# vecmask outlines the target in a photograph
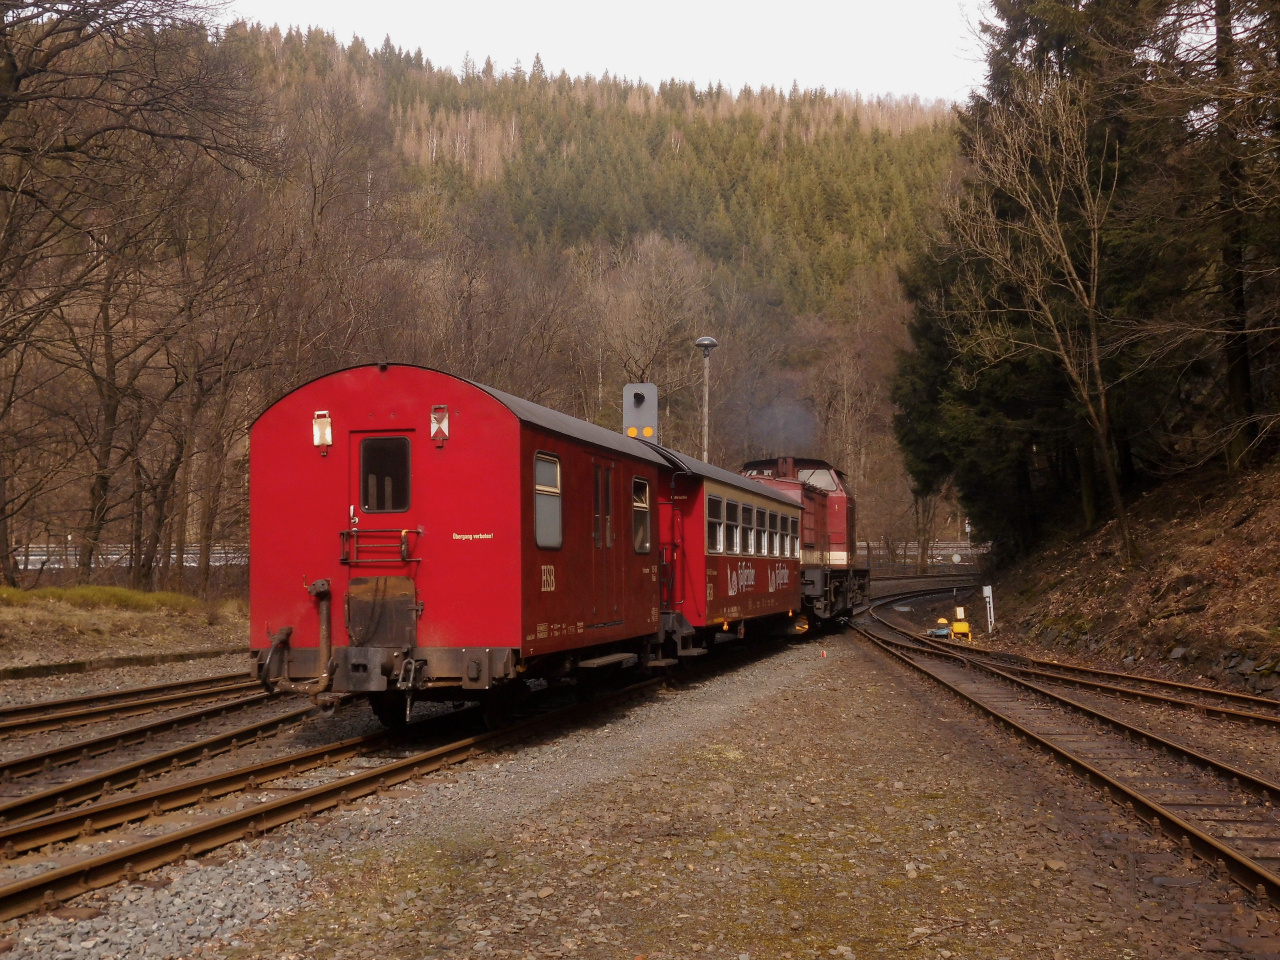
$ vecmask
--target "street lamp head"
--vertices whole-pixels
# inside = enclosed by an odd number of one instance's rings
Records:
[[[718,341],[711,337],[700,337],[695,342],[695,346],[701,348],[703,352],[704,358],[709,358],[711,350],[718,346]]]

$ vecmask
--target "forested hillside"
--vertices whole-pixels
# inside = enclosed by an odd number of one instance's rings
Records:
[[[896,382],[897,428],[917,488],[923,494],[954,484],[982,531],[1013,553],[1055,532],[1073,535],[1109,524],[1108,549],[1123,562],[1144,558],[1144,545],[1127,518],[1130,499],[1168,477],[1212,462],[1242,473],[1273,455],[1280,394],[1277,312],[1280,304],[1280,26],[1273,6],[1248,0],[1140,4],[1011,0],[996,5],[988,32],[988,81],[962,112],[959,137],[964,173],[942,207],[938,227],[909,272],[914,306],[911,352],[903,357]]]
[[[490,65],[438,70],[422,54],[246,25],[211,32],[200,9],[168,0],[74,0],[6,14],[1,51],[19,66],[2,78],[0,196],[0,378],[0,576],[30,584],[43,561],[70,565],[79,579],[124,580],[137,585],[209,590],[220,552],[244,542],[246,428],[269,401],[320,372],[371,359],[425,363],[615,427],[622,383],[653,379],[663,394],[665,442],[695,450],[700,334],[721,339],[713,364],[713,460],[732,467],[748,456],[785,450],[829,454],[856,477],[873,536],[910,522],[911,499],[900,463],[884,444],[891,427],[886,383],[908,314],[895,271],[917,244],[954,153],[953,121],[946,106],[803,91],[697,89],[674,82],[654,88],[612,78],[549,76],[539,61],[499,76]],[[196,554],[195,573],[172,558]]]

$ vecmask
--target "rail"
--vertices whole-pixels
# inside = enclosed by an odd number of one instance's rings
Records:
[[[882,619],[871,609],[872,622],[855,624],[855,629],[881,649],[929,677],[982,712],[1085,775],[1143,819],[1175,839],[1187,855],[1195,853],[1263,899],[1280,902],[1280,823],[1272,806],[1273,797],[1280,796],[1280,784],[1171,739],[1010,672],[976,656],[907,631]],[[1030,701],[1007,697],[1009,687],[1034,695]],[[1235,837],[1213,832],[1225,822],[1236,826]],[[1047,703],[1056,706],[1051,722],[1038,712]],[[1068,713],[1078,719],[1073,727],[1063,719]]]

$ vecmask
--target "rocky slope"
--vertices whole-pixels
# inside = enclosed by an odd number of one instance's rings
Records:
[[[992,643],[1008,648],[1023,648],[1026,652],[1132,664],[1145,660],[1144,669],[1201,676],[1280,695],[1280,472],[1274,464],[1250,473],[1204,472],[1172,481],[1144,495],[1132,509],[1141,556],[1126,564],[1119,555],[1113,523],[1078,539],[1056,542],[1028,561],[996,578],[997,624]],[[985,618],[979,602],[971,612],[980,641]]]

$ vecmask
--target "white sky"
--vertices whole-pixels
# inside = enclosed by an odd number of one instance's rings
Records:
[[[537,52],[550,73],[566,70],[570,75],[611,73],[654,84],[672,77],[704,85],[719,81],[730,87],[769,85],[789,89],[795,80],[804,88],[844,89],[870,95],[889,93],[960,99],[983,77],[975,28],[984,10],[983,0],[804,0],[798,3],[709,3],[704,0],[660,0],[635,7],[584,0],[489,0],[483,3],[419,3],[385,0],[229,0],[228,16],[270,24],[322,27],[347,43],[355,34],[377,47],[388,34],[395,45],[412,50],[420,47],[435,65],[459,70],[467,52],[481,66],[489,55],[501,73],[520,59],[527,71]]]

